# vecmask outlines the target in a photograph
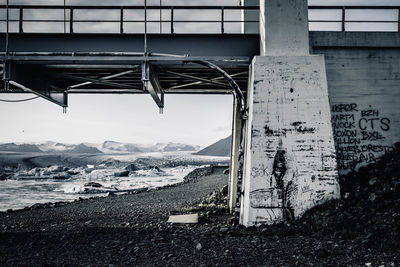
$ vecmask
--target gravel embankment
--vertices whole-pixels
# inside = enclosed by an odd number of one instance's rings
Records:
[[[294,231],[270,231],[274,228],[236,228],[226,225],[216,224],[211,218],[219,215],[229,222],[229,217],[224,210],[216,210],[202,211],[206,216],[195,226],[177,225],[170,225],[166,222],[170,213],[174,213],[179,209],[192,206],[226,184],[228,179],[227,175],[222,174],[222,168],[210,173],[206,170],[200,178],[192,179],[178,186],[137,194],[95,199],[73,203],[61,207],[5,213],[0,213],[0,266],[74,265],[95,266],[209,266],[217,265],[240,266],[291,266],[296,265],[335,266],[339,265],[362,266],[371,265],[398,266],[400,262],[399,256],[394,249],[385,251],[370,248],[365,244],[352,240],[342,240],[328,237],[324,238],[310,237]]]

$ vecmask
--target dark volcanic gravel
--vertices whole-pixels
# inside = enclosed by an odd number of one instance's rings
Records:
[[[231,216],[227,215],[226,210],[214,204],[203,207],[199,224],[192,226],[167,224],[169,213],[185,212],[196,209],[194,204],[206,199],[210,193],[226,185],[229,176],[222,174],[223,168],[217,168],[212,171],[197,171],[201,177],[196,179],[191,178],[184,184],[159,190],[130,195],[116,196],[82,201],[54,208],[38,209],[6,213],[0,213],[0,266],[41,265],[127,266],[211,266],[215,265],[246,266],[292,266],[296,265],[329,266],[398,266],[400,262],[399,256],[396,250],[376,248],[357,240],[337,238],[331,235],[323,236],[316,236],[297,231],[291,226],[281,226],[262,228],[236,228],[220,222],[231,221]]]

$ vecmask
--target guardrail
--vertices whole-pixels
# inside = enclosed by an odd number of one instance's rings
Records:
[[[86,6],[68,5],[64,6],[44,5],[8,5],[0,5],[0,32],[26,33],[31,32],[70,33],[87,33],[91,32],[102,33],[155,33],[168,34],[191,33],[213,33],[218,34],[233,33],[258,33],[258,7],[252,6],[112,6]],[[309,6],[309,18],[310,30],[357,31],[400,31],[400,6]],[[253,26],[247,27],[245,32],[241,29],[244,24]],[[243,12],[249,16],[242,16]]]
[[[258,20],[243,20],[239,13],[243,11],[254,12],[258,12],[258,7],[230,6],[125,6],[73,6],[69,5],[65,6],[29,5],[8,5],[9,14],[12,13],[14,18],[4,19],[0,19],[0,23],[6,23],[9,28],[12,23],[18,23],[18,29],[11,29],[10,32],[17,32],[22,33],[26,32],[24,26],[30,23],[42,23],[43,28],[45,26],[52,28],[50,23],[62,23],[64,33],[75,33],[76,24],[90,23],[96,27],[95,23],[110,24],[115,24],[113,28],[113,33],[119,33],[142,32],[147,29],[150,33],[165,33],[174,34],[183,32],[176,30],[177,25],[192,24],[205,24],[214,28],[208,30],[212,33],[226,33],[226,26],[232,24],[237,24],[240,28],[243,23],[256,23],[258,26]],[[39,10],[45,12],[49,15],[49,10],[55,13],[62,11],[61,18],[41,19],[29,18],[25,18],[25,14],[29,11],[32,18],[32,11],[37,11]],[[86,11],[86,16],[95,15],[96,11],[99,16],[105,15],[106,10],[109,14],[110,19],[98,18],[82,18],[83,13],[76,16],[78,12],[82,13],[82,11]],[[126,28],[129,24],[136,24],[138,31],[133,30],[127,31]],[[4,5],[0,5],[0,11],[5,13],[8,7]],[[158,32],[149,28],[149,26],[154,26],[158,24]],[[192,18],[198,15],[201,19]],[[213,19],[207,19],[212,14]],[[184,15],[183,11],[187,12]],[[4,26],[2,30],[4,33]]]
[[[337,31],[395,31],[400,32],[400,6],[309,6],[309,17],[313,11],[327,11],[336,12],[339,19],[309,19],[310,28],[312,28],[312,24],[318,23],[323,26],[325,25],[334,23],[340,25],[340,29]],[[368,26],[358,30],[350,26],[357,26],[357,23],[359,27],[361,25]],[[379,26],[384,25],[388,29],[379,29]],[[364,17],[370,17],[367,19],[361,19]],[[366,28],[371,27],[373,28]]]

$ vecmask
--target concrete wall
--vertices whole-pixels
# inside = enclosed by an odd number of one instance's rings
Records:
[[[331,106],[332,122],[337,150],[337,157],[339,172],[344,174],[353,169],[375,162],[385,153],[392,150],[394,143],[400,141],[400,33],[353,33],[313,32],[310,39],[313,54],[321,54],[325,56],[329,95]]]

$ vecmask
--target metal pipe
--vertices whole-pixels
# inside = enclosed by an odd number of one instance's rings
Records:
[[[144,33],[144,53],[147,54],[147,0],[144,0],[144,18],[145,16],[144,28],[145,32]]]
[[[5,49],[6,55],[8,55],[9,49],[9,0],[7,0],[6,3],[6,40]]]
[[[185,62],[191,63],[189,62],[194,63],[205,66],[209,68],[222,75],[232,88],[234,93],[236,94],[239,100],[240,105],[239,105],[241,113],[241,118],[243,119],[247,119],[245,99],[244,95],[240,88],[233,78],[227,73],[219,67],[216,65],[210,62],[202,60],[190,60]]]
[[[217,72],[223,76],[232,87],[233,91],[232,91],[234,98],[238,99],[240,112],[240,118],[242,121],[240,133],[240,142],[238,168],[237,198],[236,202],[235,215],[235,225],[239,224],[240,214],[240,210],[242,191],[242,184],[244,161],[245,135],[245,131],[247,118],[247,111],[245,102],[245,98],[240,88],[231,76],[219,67],[211,62],[199,60],[197,61],[186,61],[189,62],[196,63],[207,67]]]

